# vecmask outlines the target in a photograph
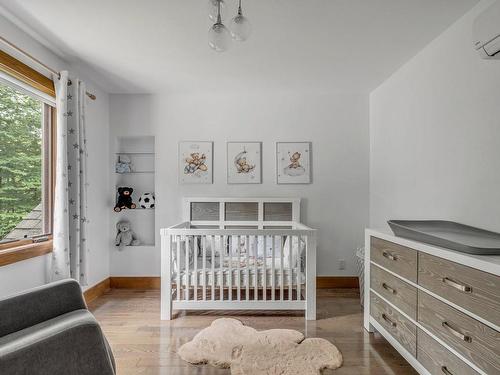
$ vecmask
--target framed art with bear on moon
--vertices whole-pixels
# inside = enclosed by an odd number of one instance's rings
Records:
[[[311,142],[277,142],[276,145],[277,167],[277,184],[307,184],[311,183]]]
[[[213,184],[213,143],[205,141],[181,141],[179,144],[179,182],[186,184]]]
[[[262,182],[262,171],[261,142],[227,142],[227,184],[258,184]]]

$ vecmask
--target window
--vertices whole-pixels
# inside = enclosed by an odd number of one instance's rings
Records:
[[[51,231],[50,195],[52,188],[50,168],[51,142],[50,106],[16,89],[0,83],[0,240],[2,244],[49,235]]]
[[[51,104],[53,86],[50,80],[7,54],[0,52],[0,266],[47,253],[52,250],[52,233],[55,149],[55,109]],[[42,90],[42,86],[48,89]]]

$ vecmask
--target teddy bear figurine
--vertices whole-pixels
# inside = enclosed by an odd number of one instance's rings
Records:
[[[115,212],[119,212],[123,209],[134,209],[136,208],[136,204],[132,202],[132,196],[133,188],[129,187],[119,187],[117,193],[118,191],[118,196],[116,204],[114,210]]]
[[[131,224],[127,221],[121,221],[116,224],[117,231],[117,235],[115,241],[115,245],[121,249],[125,246],[136,246],[140,244],[140,242],[137,238],[136,234],[131,230]]]

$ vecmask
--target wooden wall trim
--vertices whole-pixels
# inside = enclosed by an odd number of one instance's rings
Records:
[[[110,277],[110,287],[120,289],[160,289],[161,281],[160,277]],[[319,276],[317,279],[317,289],[347,288],[359,289],[358,277],[350,276]]]
[[[55,97],[55,88],[52,80],[20,61],[0,49],[0,71],[1,71],[38,90],[52,97]]]
[[[86,290],[83,294],[86,302],[88,304],[105,293],[111,289],[110,286],[110,278],[107,278]]]
[[[317,276],[317,289],[327,289],[344,288],[348,288],[359,289],[359,284],[358,277],[352,276]]]
[[[122,289],[160,289],[161,281],[161,277],[110,277],[110,282],[111,288]]]

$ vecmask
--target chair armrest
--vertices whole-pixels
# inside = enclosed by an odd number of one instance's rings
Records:
[[[113,355],[97,322],[91,313],[87,310],[76,310],[22,330],[0,338],[0,374],[33,375],[115,375]]]
[[[77,281],[72,279],[67,279],[37,287],[9,297],[0,301],[0,337],[26,328],[75,310],[87,309],[81,289]]]

